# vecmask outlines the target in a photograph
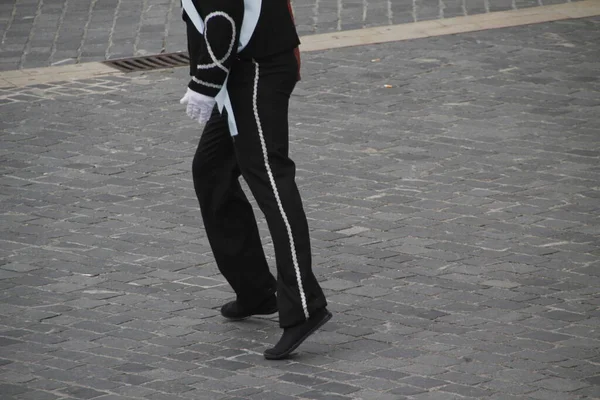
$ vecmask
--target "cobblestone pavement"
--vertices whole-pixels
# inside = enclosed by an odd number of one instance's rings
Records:
[[[326,291],[335,318],[301,347],[292,361],[266,362],[260,353],[280,336],[276,318],[258,318],[236,323],[226,322],[218,314],[218,307],[233,295],[213,263],[193,192],[190,167],[199,127],[186,119],[178,100],[187,81],[185,68],[33,87],[1,106],[0,187],[0,391],[2,400],[93,399],[97,400],[268,399],[504,399],[600,399],[600,164],[600,17],[505,29],[304,54],[303,79],[292,101],[292,147],[313,238],[316,272]],[[262,218],[261,229],[271,263],[274,254]]]
[[[0,4],[0,71],[51,65],[58,65],[178,51],[186,50],[184,26],[180,18],[180,0],[2,0]],[[299,34],[304,35],[366,27],[476,14],[545,5],[565,3],[570,0],[293,0]]]

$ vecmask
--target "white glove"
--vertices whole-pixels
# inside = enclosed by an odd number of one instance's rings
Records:
[[[206,123],[209,119],[215,105],[216,101],[213,97],[210,97],[194,91],[188,88],[184,96],[180,101],[181,104],[187,105],[186,112],[188,116],[202,124]]]

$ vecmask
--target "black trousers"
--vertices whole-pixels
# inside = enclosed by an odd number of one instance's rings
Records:
[[[237,60],[230,70],[228,89],[239,135],[231,138],[226,115],[222,115],[215,109],[202,134],[193,162],[193,179],[207,235],[219,269],[234,290],[240,303],[251,308],[260,303],[276,291],[279,310],[279,324],[284,328],[302,323],[316,310],[326,306],[326,300],[312,270],[309,230],[300,195],[295,180],[295,165],[288,155],[288,111],[289,99],[297,80],[298,65],[294,53],[290,51],[264,60]],[[239,176],[244,178],[266,219],[274,246],[277,271],[277,280],[270,272],[261,243],[253,210],[240,185]]]

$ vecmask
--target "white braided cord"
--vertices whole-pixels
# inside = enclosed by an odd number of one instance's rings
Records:
[[[289,240],[291,253],[302,305],[303,311],[306,319],[309,319],[309,315],[298,262],[297,258],[295,245],[290,224],[282,204],[268,158],[268,154],[261,123],[259,116],[257,103],[259,75],[259,65],[256,61],[252,61],[255,65],[255,74],[253,96],[253,109],[260,140],[265,166],[270,183],[272,189],[282,218],[286,227]]]
[[[207,15],[204,22],[204,32],[203,34],[207,49],[213,63],[207,64],[198,64],[197,69],[203,70],[210,69],[217,67],[228,73],[229,71],[223,64],[230,56],[233,50],[235,44],[235,40],[237,32],[234,20],[227,14],[221,11],[217,11]],[[222,17],[226,19],[231,25],[232,29],[232,34],[229,46],[227,51],[225,55],[221,59],[217,59],[209,42],[208,37],[208,23],[210,19],[215,17]]]

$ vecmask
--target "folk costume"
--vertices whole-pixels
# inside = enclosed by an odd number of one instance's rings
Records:
[[[283,336],[274,348],[264,351],[267,359],[285,358],[307,337],[331,318],[323,293],[312,271],[309,230],[300,195],[295,182],[295,165],[288,155],[288,106],[290,96],[299,77],[299,42],[288,0],[182,0],[187,30],[191,80],[181,103],[186,104],[188,115],[202,123],[206,122],[193,162],[193,180],[208,238],[219,269],[236,293],[236,300],[224,305],[220,312],[227,318],[240,319],[259,314],[269,314],[279,311],[279,322],[284,331]],[[277,270],[277,280],[269,271],[252,208],[239,183],[240,175],[244,178],[266,219],[274,245]]]

